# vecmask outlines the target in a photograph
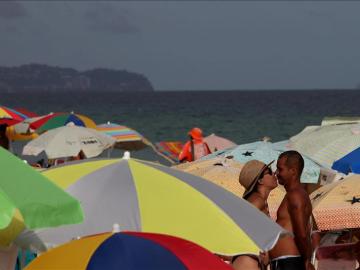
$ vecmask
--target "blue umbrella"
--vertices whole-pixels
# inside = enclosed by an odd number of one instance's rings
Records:
[[[332,168],[333,169],[346,174],[351,173],[349,172],[360,174],[360,147],[359,147],[333,163]]]
[[[285,151],[290,150],[286,148],[286,141],[274,143],[263,141],[257,141],[252,143],[240,145],[226,150],[218,151],[204,157],[203,159],[209,159],[217,157],[226,157],[233,156],[234,160],[239,162],[244,163],[248,161],[256,159],[262,161],[267,164],[273,160],[277,160],[280,154]],[[306,157],[304,157],[305,165],[302,175],[301,179],[302,183],[317,183],[319,178],[320,170],[320,166],[313,161]]]

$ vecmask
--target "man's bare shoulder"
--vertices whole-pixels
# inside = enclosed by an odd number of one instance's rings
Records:
[[[306,191],[301,187],[297,188],[295,188],[287,191],[286,196],[286,198],[289,204],[291,205],[295,205],[300,206],[308,204],[310,202],[309,197]]]

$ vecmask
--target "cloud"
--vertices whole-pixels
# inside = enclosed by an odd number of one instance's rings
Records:
[[[9,19],[14,19],[19,18],[26,17],[28,14],[26,10],[23,5],[19,2],[15,1],[0,1],[0,18]]]
[[[90,29],[95,31],[106,32],[114,34],[130,34],[134,33],[139,32],[138,27],[131,23],[129,19],[129,11],[126,9],[115,9],[115,7],[108,3],[94,3],[94,8],[89,10],[85,13],[84,17]]]

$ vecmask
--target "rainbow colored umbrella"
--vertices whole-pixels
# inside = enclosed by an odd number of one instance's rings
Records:
[[[174,163],[178,163],[179,161],[178,157],[183,147],[183,143],[180,141],[163,141],[161,142],[155,143],[155,147],[157,151],[164,155],[168,158]]]
[[[8,245],[24,227],[31,228],[37,228],[55,226],[65,224],[81,222],[83,218],[82,211],[79,202],[75,199],[49,181],[48,179],[16,157],[0,147],[1,178],[0,183],[0,245]]]
[[[130,232],[123,232],[119,233],[107,233],[86,237],[78,240],[74,240],[68,243],[53,249],[43,254],[29,264],[26,270],[68,269],[87,270],[115,270],[119,269],[128,270],[160,269],[183,270],[206,270],[210,269],[225,270],[231,270],[232,268],[215,255],[196,244],[183,239],[167,235],[146,233]]]
[[[64,243],[74,238],[106,231],[116,222],[124,230],[169,234],[195,242],[216,254],[233,255],[245,253],[259,254],[260,250],[269,250],[274,246],[281,234],[286,233],[282,228],[246,201],[236,196],[222,188],[204,179],[172,168],[149,162],[126,158],[122,159],[114,159],[96,160],[66,165],[44,171],[43,174],[81,201],[85,214],[85,219],[82,224],[65,226],[60,228],[37,231],[33,238],[32,246],[43,252],[47,247]]]
[[[97,130],[104,133],[109,136],[113,137],[116,141],[115,147],[126,150],[140,150],[152,144],[142,135],[138,132],[126,126],[120,125],[113,123],[108,122],[105,124],[101,124],[97,126]]]
[[[94,121],[88,117],[80,114],[70,113],[65,113],[59,112],[61,113],[51,113],[42,117],[42,118],[35,120],[37,121],[30,122],[30,128],[39,134],[51,129],[57,128],[62,126],[66,126],[66,125],[71,122],[75,124],[73,125],[96,129],[96,125]]]
[[[4,106],[0,106],[0,124],[6,124],[9,126],[13,125],[20,122],[25,119],[29,117],[28,116],[22,113],[10,108]]]

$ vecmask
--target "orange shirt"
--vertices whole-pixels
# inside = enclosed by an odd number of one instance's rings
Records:
[[[185,160],[190,162],[194,160],[196,160],[211,153],[211,152],[207,144],[207,143],[202,140],[193,140],[194,146],[194,153],[195,151],[194,159],[191,151],[191,142],[189,141],[184,145],[182,150],[179,155],[179,160],[180,162]]]

